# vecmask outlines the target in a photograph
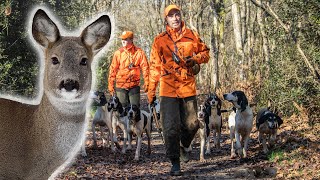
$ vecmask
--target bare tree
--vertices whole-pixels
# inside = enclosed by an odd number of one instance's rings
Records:
[[[239,77],[242,81],[245,77],[243,68],[244,66],[245,57],[243,49],[243,43],[241,27],[241,22],[239,8],[240,10],[239,1],[240,0],[232,0],[232,8],[231,6],[232,12],[232,17],[233,27],[235,46],[236,44],[237,55],[238,63],[240,67],[239,70]]]

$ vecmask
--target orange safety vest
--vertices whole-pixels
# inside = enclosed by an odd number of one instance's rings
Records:
[[[129,89],[140,85],[140,70],[142,70],[144,81],[144,86],[148,88],[149,70],[149,65],[145,54],[143,50],[133,45],[129,48],[122,47],[114,53],[113,59],[109,69],[108,87],[109,93],[114,93],[114,84],[116,81],[116,88]]]
[[[149,80],[148,99],[150,103],[155,95],[155,94],[158,83],[160,82],[160,87],[159,94],[160,96],[184,98],[196,95],[196,87],[195,76],[193,75],[192,68],[187,68],[184,61],[186,57],[190,57],[194,60],[199,64],[206,63],[209,61],[209,48],[203,43],[198,34],[185,27],[184,21],[182,24],[182,33],[180,34],[177,33],[167,25],[166,29],[167,31],[162,33],[155,38],[152,48],[150,58],[150,73]],[[172,56],[172,52],[174,52],[179,56],[182,61],[178,64],[173,60]]]

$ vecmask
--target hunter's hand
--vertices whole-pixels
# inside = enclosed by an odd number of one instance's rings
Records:
[[[194,60],[190,57],[189,56],[186,60],[186,62],[185,62],[187,67],[193,67],[195,64],[196,63],[195,60]]]

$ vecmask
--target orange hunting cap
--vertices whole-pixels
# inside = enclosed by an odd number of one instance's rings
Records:
[[[133,39],[133,32],[131,31],[124,31],[119,38],[124,39],[130,38]]]
[[[176,5],[172,4],[168,6],[167,6],[164,11],[164,17],[166,17],[169,13],[171,10],[175,9],[181,11],[179,7]]]

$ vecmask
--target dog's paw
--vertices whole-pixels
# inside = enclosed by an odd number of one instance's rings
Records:
[[[205,153],[205,155],[210,155],[211,153],[210,149],[209,151],[208,149]]]
[[[87,153],[85,152],[81,152],[81,156],[85,158],[86,156],[87,158]]]
[[[238,156],[234,153],[232,153],[230,157],[230,159],[234,159]]]
[[[200,157],[200,162],[205,163],[208,161],[203,157]]]
[[[122,149],[121,153],[124,154],[126,153],[126,149]]]

